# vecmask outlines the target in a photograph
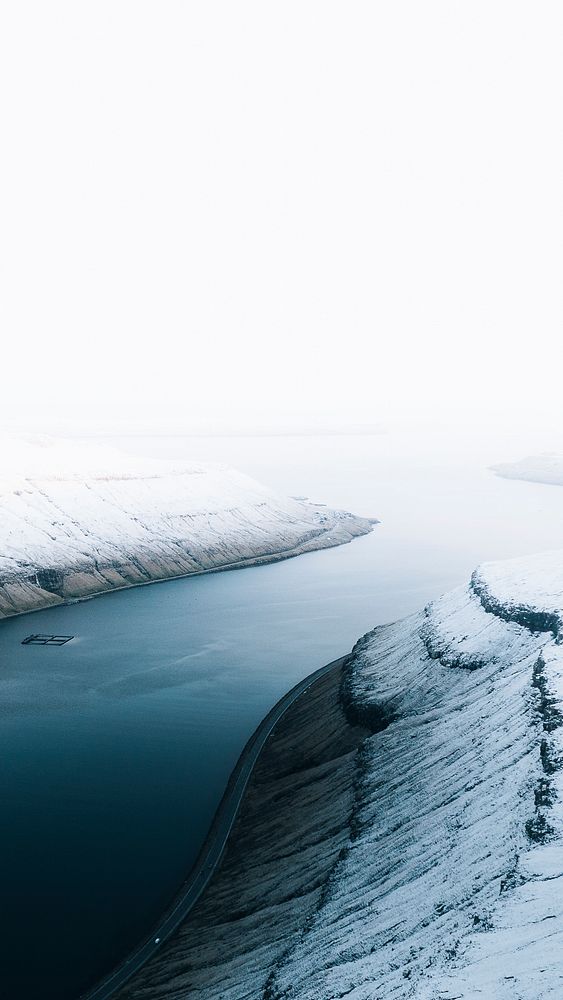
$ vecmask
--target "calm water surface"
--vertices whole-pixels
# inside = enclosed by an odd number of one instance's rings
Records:
[[[273,565],[177,581],[107,595],[91,601],[0,623],[0,760],[2,904],[0,914],[2,990],[3,998],[73,1000],[147,932],[190,869],[242,746],[271,705],[302,676],[350,649],[357,637],[375,625],[409,613],[448,588],[465,581],[478,561],[563,546],[563,490],[501,480],[486,472],[486,462],[522,456],[522,445],[474,446],[424,438],[384,435],[364,438],[186,439],[121,441],[138,453],[229,461],[276,488],[383,518],[373,534],[346,546]],[[20,640],[33,631],[71,633],[78,638],[63,648],[23,647]]]

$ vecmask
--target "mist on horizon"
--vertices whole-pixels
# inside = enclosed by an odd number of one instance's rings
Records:
[[[252,1],[236,8],[218,2],[198,8],[173,1],[163,9],[141,1],[130,18],[127,4],[74,5],[60,0],[54,5],[18,4],[2,13],[0,79],[9,98],[4,107],[2,270],[3,377],[0,422],[7,427],[63,433],[344,431],[402,426],[560,425],[561,239],[563,136],[552,124],[559,120],[561,7],[550,2],[540,9],[518,4],[357,5],[343,17],[338,3],[325,4],[320,19],[314,5],[289,3],[276,10]]]

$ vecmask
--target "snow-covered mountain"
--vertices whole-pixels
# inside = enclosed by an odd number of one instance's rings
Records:
[[[482,565],[467,583],[406,620],[375,629],[358,642],[342,674],[312,685],[268,744],[221,869],[190,917],[117,996],[127,1000],[339,1000],[562,1000],[563,980],[563,552]]]
[[[114,450],[45,438],[5,439],[0,441],[0,617],[118,588],[176,576],[291,556],[313,549],[340,544],[371,530],[372,521],[314,504],[281,497],[245,475],[225,466],[138,460]]]
[[[358,642],[348,667],[344,695],[350,716],[375,730],[358,751],[349,842],[336,863],[315,914],[279,962],[271,979],[271,998],[374,1000],[462,1000],[538,1000],[563,997],[563,610],[563,552],[481,566],[466,585],[407,620],[377,629]]]

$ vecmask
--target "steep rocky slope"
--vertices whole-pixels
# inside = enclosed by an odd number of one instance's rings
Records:
[[[341,669],[334,670],[299,699],[280,722],[261,755],[220,870],[192,914],[154,958],[118,994],[120,1000],[167,1000],[171,997],[197,997],[248,1000],[268,994],[267,977],[302,934],[302,928],[321,903],[327,879],[348,839],[356,751],[367,731],[347,725],[338,697]]]
[[[0,498],[0,617],[118,588],[178,576],[291,556],[314,549],[340,544],[371,530],[372,522],[341,511],[278,496],[250,478],[228,467],[142,462],[115,451],[44,441],[1,441]]]
[[[563,996],[563,718],[561,702],[563,695],[563,552],[481,567],[467,584],[404,621],[376,629],[358,642],[346,667],[340,696],[347,718],[335,716],[336,702],[308,706],[285,740],[287,771],[255,785],[224,866],[194,914],[124,992],[122,997],[215,1000],[462,1000],[539,1000]],[[322,764],[310,755],[311,736],[319,732],[319,710],[326,719]]]

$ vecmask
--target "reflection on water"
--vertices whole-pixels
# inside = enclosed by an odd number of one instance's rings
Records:
[[[490,446],[489,453],[441,441],[385,436],[358,438],[128,441],[128,448],[146,453],[228,460],[286,493],[298,493],[383,519],[372,535],[340,548],[306,555],[289,562],[145,587],[0,623],[0,760],[2,900],[1,916],[3,995],[30,1000],[39,996],[71,998],[122,955],[149,927],[191,866],[241,747],[270,706],[299,678],[348,650],[359,635],[376,624],[408,614],[444,590],[466,580],[477,562],[563,545],[563,492],[556,488],[501,480],[485,470],[486,463],[519,455]],[[62,649],[19,645],[33,631],[68,632],[78,637]]]

